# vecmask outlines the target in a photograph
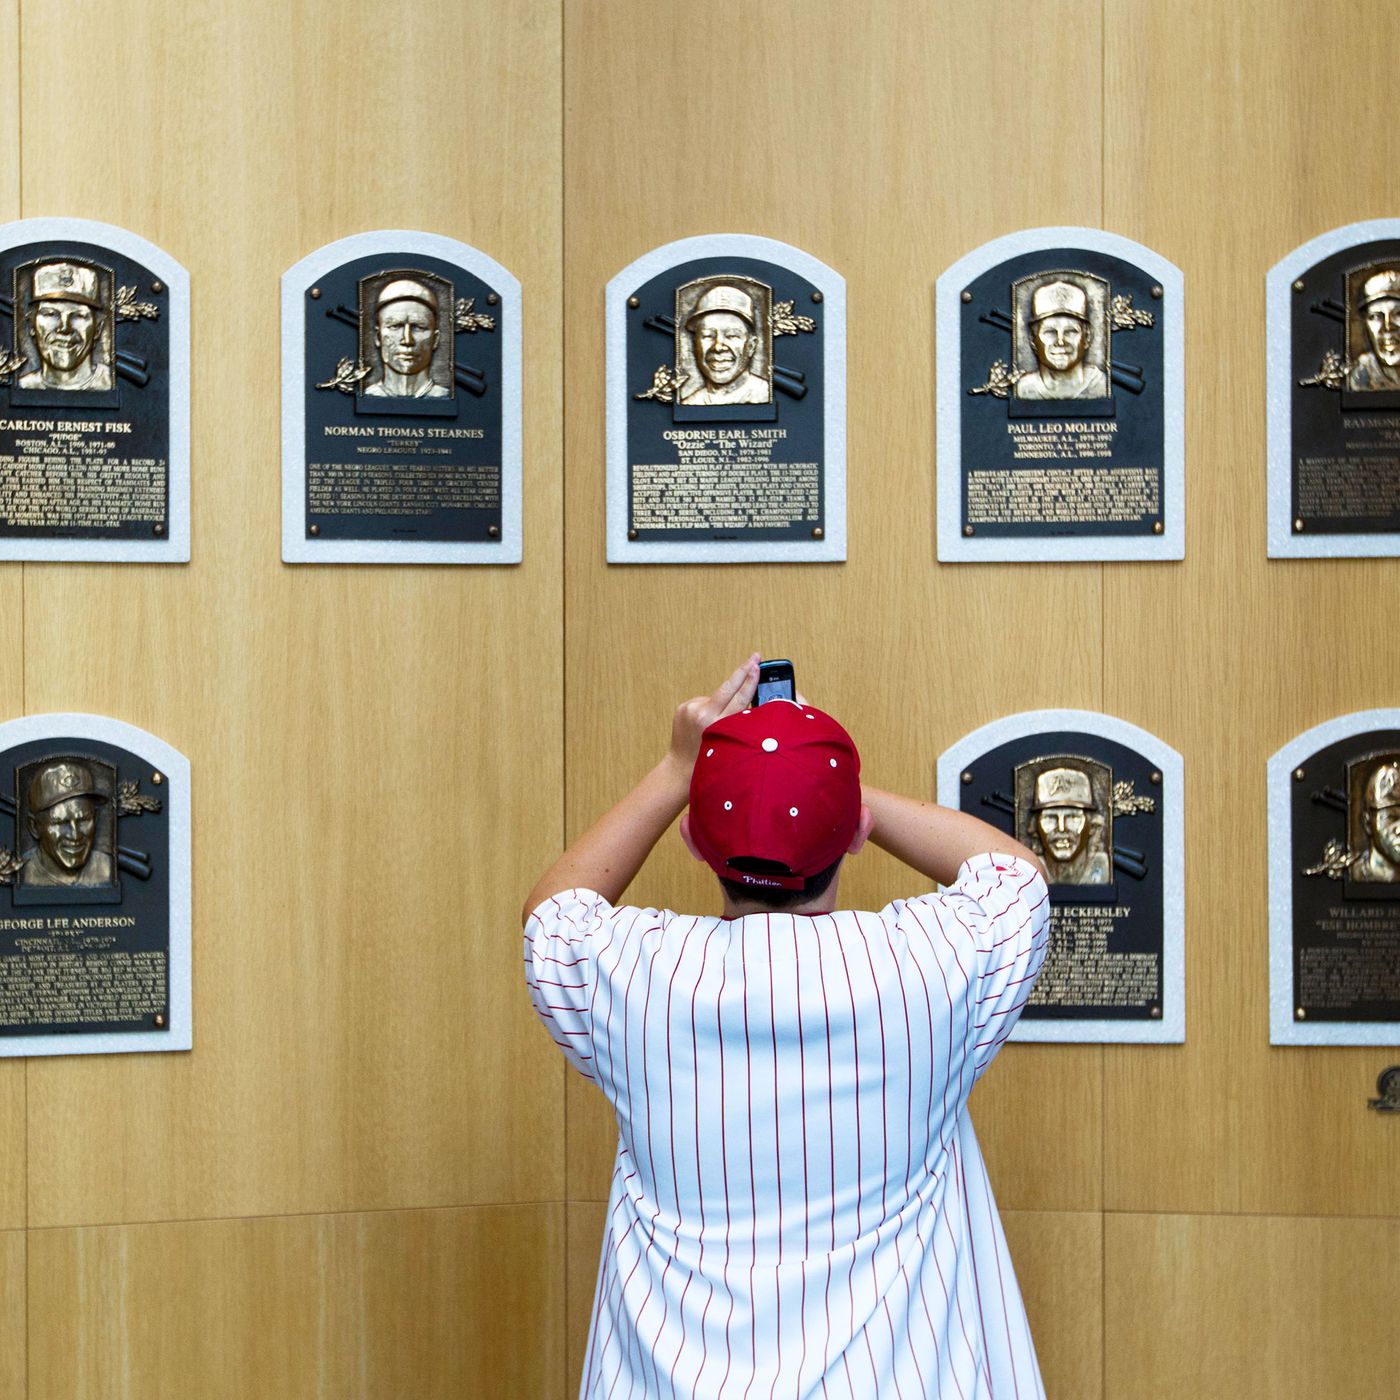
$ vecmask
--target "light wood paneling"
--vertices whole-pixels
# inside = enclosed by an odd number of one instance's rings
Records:
[[[1283,1396],[1325,1400],[1392,1400],[1400,1368],[1400,1343],[1393,1324],[1396,1297],[1400,1295],[1400,1222],[1309,1218],[1112,1215],[1106,1216],[1106,1392],[1117,1400],[1156,1400],[1165,1395],[1191,1396],[1195,1400],[1276,1400]]]
[[[1035,705],[1099,705],[1101,698],[1101,567],[937,567],[933,562],[933,283],[940,270],[973,246],[1022,225],[1097,221],[1100,208],[1100,11],[1089,4],[895,4],[865,25],[841,7],[795,2],[674,14],[641,0],[603,6],[566,0],[566,337],[568,829],[576,833],[662,753],[676,701],[710,688],[751,647],[793,658],[804,693],[852,727],[870,783],[927,795],[937,753],[990,717]],[[824,566],[608,567],[604,561],[603,285],[639,253],[679,236],[734,230],[787,240],[834,266],[849,282],[849,564]],[[1099,1176],[1097,1129],[1044,1108],[1044,1082],[1005,1074],[995,1090],[1001,1122],[1051,1122],[1077,1164],[1059,1183],[1035,1190],[1032,1205],[1093,1205],[1083,1183]],[[570,1091],[570,1195],[602,1196],[612,1135],[596,1096]],[[715,908],[714,882],[669,835],[631,893],[637,901]],[[910,891],[910,874],[875,853],[851,862],[842,902],[869,907]],[[1072,99],[1036,106],[1033,141],[1007,95],[1029,53]],[[1061,1052],[1055,1069],[1076,1107],[1096,1095],[1101,1053],[1094,1048]],[[697,82],[695,60],[699,53],[743,54],[747,80]],[[1038,1147],[989,1131],[988,1149],[1012,1186],[1026,1174],[1005,1163]],[[1055,646],[1042,644],[1043,618],[1056,618]]]
[[[570,1202],[568,1206],[568,1250],[566,1284],[567,1298],[566,1342],[567,1346],[567,1395],[576,1394],[580,1385],[586,1352],[605,1221],[606,1202]]]
[[[1187,283],[1188,557],[1183,566],[1114,568],[1105,586],[1106,707],[1158,734],[1186,754],[1188,863],[1188,1041],[1182,1049],[1120,1048],[1107,1053],[1105,1093],[1106,1205],[1123,1209],[1400,1213],[1400,1137],[1365,1109],[1387,1052],[1268,1047],[1265,767],[1269,754],[1307,727],[1341,712],[1396,703],[1400,655],[1376,642],[1373,606],[1395,593],[1394,561],[1268,561],[1265,543],[1264,279],[1267,268],[1291,248],[1334,225],[1396,212],[1400,180],[1389,141],[1369,138],[1358,43],[1381,52],[1400,42],[1400,9],[1377,0],[1350,10],[1344,25],[1324,0],[1217,5],[1109,0],[1105,15],[1107,225],[1153,246],[1184,268]]]
[[[562,1190],[563,1065],[532,1017],[520,981],[519,898],[561,843],[562,705],[559,421],[560,11],[548,0],[501,9],[487,0],[386,11],[362,0],[329,8],[312,0],[180,10],[158,0],[26,6],[25,52],[55,53],[74,32],[103,33],[108,48],[87,98],[116,138],[115,158],[89,163],[80,182],[67,158],[72,108],[58,65],[24,64],[26,211],[94,215],[141,231],[187,264],[194,295],[193,562],[186,568],[31,567],[26,637],[29,708],[107,712],[150,729],[190,755],[195,783],[195,1050],[192,1056],[48,1061],[31,1068],[31,1223],[43,1225],[559,1197]],[[377,227],[427,228],[476,244],[511,268],[526,287],[525,564],[519,568],[284,567],[279,561],[279,275],[309,250],[341,236]]]
[[[1096,1400],[1103,1395],[1102,1359],[1103,1343],[1103,1217],[1098,1213],[1027,1212],[1002,1210],[1002,1218],[1017,1277],[1025,1303],[1046,1393],[1057,1400]]]
[[[25,1118],[25,1084],[26,1062],[21,1059],[0,1063],[0,1229],[22,1228],[25,1224],[26,1123]]]
[[[0,1394],[12,1400],[27,1400],[26,1292],[26,1239],[23,1231],[0,1232]]]
[[[564,1209],[559,1204],[33,1231],[30,1244],[30,1400],[287,1400],[381,1400],[392,1395],[420,1400],[458,1400],[467,1395],[562,1397],[564,1289],[558,1262],[564,1247]]]

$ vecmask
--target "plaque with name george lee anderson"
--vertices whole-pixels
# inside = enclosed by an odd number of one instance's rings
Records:
[[[610,562],[819,562],[845,559],[845,283],[838,273],[793,246],[752,235],[710,235],[665,244],[632,263],[609,282],[606,293],[607,373],[607,557]]]
[[[1359,712],[1314,727],[1284,747],[1269,762],[1269,886],[1271,1043],[1278,1044],[1400,1045],[1400,708]]]
[[[1021,1040],[1102,1043],[1170,1043],[1184,1041],[1184,849],[1182,760],[1176,752],[1147,732],[1108,716],[1087,711],[1063,710],[1021,713],[984,726],[953,745],[938,761],[938,801],[1002,828],[1044,860],[1050,883],[1051,939],[1046,962],[1012,1038]]]
[[[1296,249],[1269,271],[1267,283],[1268,407],[1268,551],[1272,557],[1381,556],[1400,554],[1400,220],[1379,220],[1338,228]]]
[[[189,763],[175,749],[137,728],[96,715],[54,714],[0,723],[0,1057],[190,1049],[191,1044]]]
[[[521,560],[521,299],[519,283],[504,267],[474,248],[442,236],[404,231],[382,231],[341,239],[305,257],[283,276],[283,560],[289,562],[512,564]]]
[[[126,230],[82,219],[41,218],[0,225],[0,560],[187,562],[189,554],[189,282],[182,266],[154,245]]]
[[[1183,279],[1179,270],[1151,250],[1115,235],[1087,228],[1042,228],[1000,237],[960,259],[937,280],[938,425],[938,558],[944,561],[1172,560],[1184,555],[1184,482]]]

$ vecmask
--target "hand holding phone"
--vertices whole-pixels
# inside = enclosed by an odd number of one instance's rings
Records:
[[[761,661],[759,671],[759,679],[753,703],[756,707],[778,699],[796,700],[794,669],[791,661],[783,659]]]

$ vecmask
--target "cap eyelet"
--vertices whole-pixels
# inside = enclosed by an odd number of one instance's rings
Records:
[[[733,805],[731,801],[725,801],[723,805],[725,811],[731,811]]]
[[[795,817],[799,815],[799,810],[796,806],[789,808],[789,814],[791,817]]]

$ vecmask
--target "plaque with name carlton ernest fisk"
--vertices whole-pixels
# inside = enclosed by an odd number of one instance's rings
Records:
[[[1268,332],[1268,536],[1270,557],[1382,556],[1400,554],[1400,219],[1355,224],[1330,231],[1295,250],[1269,271],[1267,282]]]
[[[606,293],[607,371],[607,557],[610,562],[819,562],[845,559],[845,283],[837,273],[811,256],[776,240],[744,235],[710,235],[663,245],[633,262],[609,282]]]
[[[937,283],[938,427],[938,559],[945,561],[1172,560],[1184,555],[1184,475],[1183,280],[1178,268],[1138,243],[1091,228],[1044,228],[1000,237],[964,256]]]
[[[189,764],[176,750],[143,731],[108,718],[59,713],[0,723],[0,1056],[183,1050],[191,1047]]]
[[[1283,747],[1269,761],[1269,886],[1271,1042],[1275,1044],[1400,1045],[1400,708],[1353,713],[1314,727]]]
[[[1181,1042],[1185,1035],[1182,760],[1175,751],[1145,731],[1100,713],[1067,710],[1024,713],[983,726],[954,745],[938,759],[938,801],[998,826],[1040,856],[1048,873],[1051,905],[1050,945],[1044,966],[1012,1036],[1013,1040],[1109,1043]]]
[[[283,276],[283,481],[282,558],[288,562],[512,564],[521,560],[521,297],[518,281],[503,267],[475,248],[441,236],[404,231],[384,231],[345,238],[309,254]]]
[[[82,219],[36,218],[0,226],[0,559],[33,560],[185,562],[189,557],[189,283],[183,267],[154,245],[126,230]]]

